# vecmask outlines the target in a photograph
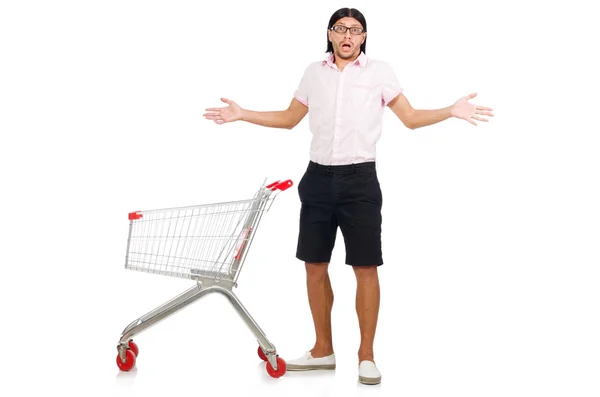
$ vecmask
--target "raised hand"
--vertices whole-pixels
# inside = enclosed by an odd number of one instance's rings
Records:
[[[458,118],[463,119],[476,126],[475,120],[483,122],[488,122],[489,120],[477,115],[488,116],[492,117],[495,115],[492,113],[493,109],[488,107],[472,104],[467,101],[477,96],[477,93],[471,93],[470,95],[463,97],[456,101],[451,108],[451,112],[452,116]]]
[[[242,118],[242,110],[240,106],[235,102],[225,98],[220,98],[222,102],[226,103],[229,106],[223,107],[218,107],[204,109],[208,112],[203,114],[205,119],[212,120],[218,124],[222,124],[239,120]]]

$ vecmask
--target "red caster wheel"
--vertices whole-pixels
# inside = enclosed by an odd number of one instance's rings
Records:
[[[264,352],[260,346],[258,348],[258,355],[263,361],[267,361],[267,358]]]
[[[131,350],[137,358],[139,355],[139,349],[137,345],[133,340],[129,340],[129,346]]]
[[[128,371],[132,369],[135,365],[136,357],[134,353],[130,350],[128,350],[130,349],[126,350],[126,358],[125,362],[122,362],[120,358],[119,354],[117,354],[116,362],[120,370],[124,371]]]
[[[282,358],[278,357],[277,358],[277,364],[278,368],[277,370],[273,369],[271,363],[267,361],[266,366],[267,373],[272,377],[274,378],[278,378],[285,374],[287,369],[286,364],[286,363]]]

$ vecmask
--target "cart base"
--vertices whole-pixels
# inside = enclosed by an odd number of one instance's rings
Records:
[[[117,346],[118,353],[117,358],[117,364],[121,371],[127,371],[133,368],[139,352],[137,345],[131,339],[178,311],[211,293],[219,293],[225,296],[256,338],[259,345],[258,352],[259,357],[267,362],[267,371],[270,376],[277,378],[283,375],[286,371],[286,365],[284,360],[278,356],[275,346],[269,341],[265,334],[232,290],[235,285],[229,281],[217,281],[207,278],[198,278],[196,285],[132,322],[123,331]]]

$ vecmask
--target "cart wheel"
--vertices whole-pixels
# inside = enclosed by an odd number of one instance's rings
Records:
[[[277,370],[273,369],[271,363],[267,361],[266,364],[266,368],[267,372],[270,376],[274,378],[278,378],[285,374],[287,369],[286,363],[282,358],[278,357],[277,358],[277,364],[278,368]]]
[[[260,346],[258,348],[258,355],[263,361],[267,361],[267,358],[264,352]]]
[[[120,358],[119,354],[117,354],[116,362],[121,371],[128,371],[132,369],[135,365],[136,359],[135,355],[130,349],[126,350],[126,358],[125,362],[122,362]]]
[[[137,345],[133,340],[129,340],[129,347],[134,354],[135,354],[136,358],[139,356],[139,349]]]

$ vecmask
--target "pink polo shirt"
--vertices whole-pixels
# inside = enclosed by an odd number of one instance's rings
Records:
[[[309,108],[309,124],[312,135],[310,151],[310,159],[317,163],[327,165],[339,165],[375,161],[376,157],[376,146],[382,131],[383,114],[388,103],[403,91],[391,66],[386,62],[369,58],[362,51],[359,57],[340,71],[334,63],[332,53],[325,60],[311,63],[306,69],[298,87],[294,94],[295,98]]]

